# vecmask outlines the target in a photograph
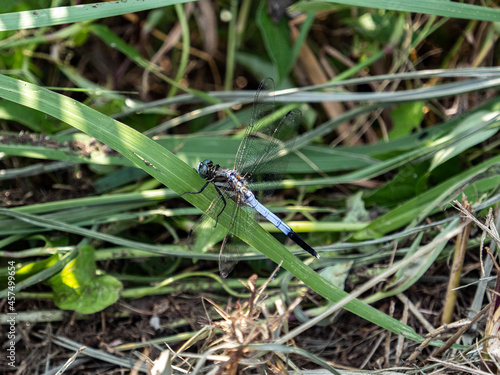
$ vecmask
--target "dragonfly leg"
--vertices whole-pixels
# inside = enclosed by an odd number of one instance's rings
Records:
[[[224,196],[220,190],[215,184],[214,186],[219,196],[222,200],[223,204],[223,206],[219,213],[218,212],[215,222],[215,224],[214,229],[217,225],[219,217],[222,213],[226,207],[226,200],[224,197]]]
[[[217,225],[219,216],[220,216],[226,207],[226,200],[224,196],[218,187],[214,185],[215,188],[219,196],[222,200],[223,204],[223,206],[219,213],[217,214],[215,222],[214,229]],[[207,181],[198,192],[185,192],[180,195],[181,196],[185,195],[186,194],[201,194],[210,183],[212,181]]]
[[[207,181],[203,186],[198,192],[185,192],[180,195],[181,196],[185,195],[186,194],[199,194],[203,192],[210,182],[211,181]]]

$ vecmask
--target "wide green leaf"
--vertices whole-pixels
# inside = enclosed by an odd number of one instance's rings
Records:
[[[100,311],[114,303],[118,300],[122,286],[121,282],[111,276],[97,273],[94,258],[94,249],[89,245],[80,247],[78,256],[66,265],[62,271],[49,279],[49,283],[54,291],[54,301],[59,308],[67,310],[73,310],[85,314],[90,314]]]

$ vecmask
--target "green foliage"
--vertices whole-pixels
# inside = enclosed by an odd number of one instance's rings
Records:
[[[295,10],[307,11],[312,10],[329,10],[337,8],[341,4],[364,7],[409,12],[421,13],[441,16],[445,17],[469,19],[497,22],[500,21],[500,10],[483,6],[448,1],[422,0],[414,2],[406,1],[382,0],[324,0],[320,2],[318,1],[301,1],[290,7]]]
[[[274,23],[267,11],[267,2],[260,2],[258,8],[256,21],[259,27],[266,46],[267,51],[278,71],[278,81],[287,76],[295,61],[290,58],[290,53],[292,46],[290,39],[290,31],[286,19],[282,19],[279,23]]]
[[[358,31],[364,35],[365,37],[384,45],[388,43],[393,33],[393,28],[397,23],[394,22],[394,18],[389,14],[365,13],[355,20]]]
[[[382,187],[369,194],[366,200],[369,205],[376,204],[388,207],[392,207],[422,193],[427,186],[428,175],[425,173],[428,169],[429,162],[423,162],[421,163],[411,164],[400,169],[399,173]]]
[[[393,127],[389,134],[389,139],[395,139],[409,134],[420,127],[424,116],[425,103],[421,101],[412,102],[404,103],[400,105],[390,113],[393,123]]]
[[[52,134],[57,131],[67,128],[67,126],[59,122],[55,122],[53,118],[48,117],[44,114],[38,111],[26,107],[14,102],[4,101],[0,101],[0,119],[18,122],[34,132],[46,134]]]
[[[72,310],[85,314],[91,314],[102,310],[114,303],[118,300],[122,286],[121,282],[112,276],[101,274],[97,272],[94,260],[94,249],[90,246],[83,246],[79,249],[78,256],[64,267],[62,271],[48,280],[49,283],[54,292],[54,301],[58,307],[64,310]]]
[[[56,264],[60,259],[60,254],[54,254],[46,259],[28,264],[23,266],[15,272],[18,277],[19,277],[18,281],[21,281],[31,276],[35,275],[48,268]]]
[[[495,89],[499,86],[499,68],[480,68],[420,71],[421,56],[410,56],[429,35],[437,36],[443,21],[430,21],[408,35],[406,21],[412,12],[477,19],[498,20],[498,9],[446,1],[424,0],[417,2],[371,1],[299,2],[293,8],[307,10],[297,41],[292,42],[288,21],[273,22],[262,1],[254,14],[235,14],[231,28],[243,27],[256,40],[232,40],[220,30],[228,44],[220,43],[216,55],[189,61],[197,53],[202,33],[181,7],[163,8],[183,1],[147,0],[72,6],[59,13],[45,9],[0,15],[2,38],[0,61],[0,118],[5,131],[0,134],[0,154],[6,166],[0,176],[12,195],[21,186],[19,197],[11,198],[9,207],[0,209],[0,252],[24,260],[16,272],[22,282],[16,291],[20,293],[48,279],[57,307],[87,314],[102,310],[124,295],[127,299],[166,291],[152,284],[165,276],[182,277],[188,267],[216,268],[220,238],[231,223],[232,200],[219,219],[216,236],[211,230],[214,223],[207,219],[208,229],[197,237],[192,251],[186,246],[188,233],[201,212],[207,209],[216,195],[212,185],[199,195],[181,195],[187,191],[198,191],[204,182],[193,169],[200,160],[210,158],[225,167],[231,167],[242,136],[241,125],[249,121],[254,92],[238,90],[212,93],[213,87],[234,86],[233,77],[214,83],[197,73],[198,67],[208,64],[214,76],[230,67],[220,67],[222,49],[236,49],[225,61],[235,65],[235,77],[257,76],[252,85],[268,74],[278,78],[281,86],[292,90],[277,97],[276,119],[293,108],[302,108],[304,122],[293,148],[286,179],[276,197],[272,205],[306,240],[320,249],[321,259],[298,258],[250,216],[244,218],[239,236],[249,247],[242,259],[263,276],[271,260],[326,301],[307,312],[310,316],[324,312],[349,295],[342,289],[350,271],[365,264],[377,274],[381,262],[392,260],[392,249],[388,254],[378,249],[379,243],[395,245],[417,231],[420,235],[407,247],[398,249],[395,267],[400,267],[384,291],[367,297],[370,302],[406,291],[419,280],[450,244],[424,225],[456,214],[442,211],[464,192],[472,200],[494,204],[500,183],[496,145],[500,126],[499,99],[495,97],[479,108],[464,108],[460,116],[447,120],[437,103],[443,98]],[[345,17],[337,21],[354,35],[331,56],[321,52],[321,60],[340,70],[335,78],[319,87],[295,88],[299,81],[305,85],[312,78],[296,67],[300,48],[305,42],[315,54],[320,50],[312,37],[328,23],[313,12],[334,9]],[[148,93],[161,98],[153,102],[132,91],[113,91],[113,77],[99,81],[83,67],[90,62],[77,55],[88,48],[115,53],[127,64],[117,67],[136,77],[132,90],[146,82],[162,89]],[[363,318],[412,340],[423,340],[411,328],[354,297],[343,306]],[[100,18],[155,8],[148,14],[139,43]],[[153,63],[153,50],[169,40],[148,41],[150,30],[178,21],[182,36],[172,51]],[[85,244],[92,239],[98,261],[128,259],[122,282],[97,270],[93,248]],[[47,202],[24,203],[40,181],[55,188]],[[330,102],[354,103],[352,108],[331,119]],[[345,125],[349,131],[356,128],[358,145],[337,145],[346,138]],[[219,293],[238,294],[227,287],[237,280],[218,281]],[[422,257],[420,252],[433,237],[438,243]],[[60,90],[74,86],[61,94],[46,88],[53,80]],[[126,282],[130,279],[144,284],[139,292]],[[451,220],[443,235],[454,232],[458,224]],[[94,185],[93,196],[88,196],[82,185]],[[374,120],[368,114],[378,115],[388,107],[395,108]],[[393,124],[387,133],[384,127],[388,114]],[[19,31],[35,28],[35,32],[20,37]],[[353,20],[351,5],[361,7]],[[407,65],[418,70],[399,73]],[[67,188],[71,200],[59,192]],[[45,177],[31,184],[30,177]],[[392,91],[390,84],[404,82]],[[494,40],[495,24],[488,35]],[[396,72],[378,76],[372,72]],[[21,128],[36,134],[18,133]],[[41,238],[46,246],[35,247]],[[3,284],[5,266],[0,271]]]
[[[149,0],[147,1],[125,1],[121,3],[106,2],[84,5],[54,8],[40,8],[35,11],[29,10],[4,14],[1,16],[0,31],[7,30],[17,30],[35,28],[58,25],[96,19],[147,10],[165,6],[187,2],[187,0]],[[37,6],[43,6],[43,3],[37,2]]]
[[[457,140],[448,147],[442,149],[432,158],[430,169],[431,171],[439,165],[469,149],[485,141],[498,132],[498,118],[497,113],[493,112],[480,111],[468,117],[450,132],[447,136],[451,139],[455,138]]]

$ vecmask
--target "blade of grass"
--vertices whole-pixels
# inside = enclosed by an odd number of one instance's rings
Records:
[[[391,231],[413,220],[419,222],[427,217],[427,215],[436,210],[449,201],[461,193],[463,187],[481,176],[487,177],[491,174],[495,174],[500,162],[500,155],[486,161],[454,177],[406,202],[388,213],[376,219],[364,229],[352,237],[357,240],[362,240],[370,238],[375,238]]]
[[[230,0],[230,10],[231,18],[228,25],[227,40],[226,71],[224,81],[224,86],[226,90],[230,90],[233,85],[234,72],[235,66],[235,53],[237,42],[237,33],[236,28],[237,24],[238,4],[239,2],[236,0]]]
[[[36,216],[42,219],[47,219],[57,221],[59,220],[76,225],[76,226],[91,225],[96,222],[104,221],[113,214],[115,215],[130,210],[141,208],[148,204],[146,201],[141,203],[128,203],[90,207],[82,207],[74,208],[44,215]],[[27,234],[37,232],[39,231],[41,225],[27,225],[23,222],[4,219],[5,220],[0,220],[0,235],[21,234]],[[13,212],[20,212],[19,210]]]
[[[102,2],[85,5],[78,5],[34,10],[3,14],[0,14],[0,31],[13,30],[18,30],[73,23],[83,21],[110,17],[124,14],[137,12],[187,2],[192,0],[129,0],[125,1]]]
[[[182,39],[182,51],[181,58],[176,76],[174,81],[178,82],[184,77],[189,58],[190,40],[189,28],[187,22],[186,15],[183,8],[180,4],[176,4],[175,8],[179,21],[181,27]],[[172,86],[167,96],[167,97],[171,97],[175,95],[177,90],[177,86]]]
[[[123,53],[135,63],[139,66],[150,71],[158,77],[174,87],[201,99],[209,103],[216,104],[222,103],[220,102],[222,101],[202,91],[191,89],[181,84],[170,78],[161,72],[159,67],[153,64],[148,60],[142,57],[138,50],[126,43],[106,26],[100,25],[91,25],[88,30],[93,33],[109,46],[118,50]],[[224,112],[236,122],[237,121],[232,111],[228,109]]]
[[[308,2],[302,1],[293,5],[290,9],[302,11],[317,10],[321,6],[325,7],[325,3],[340,4],[371,8],[408,12],[421,13],[453,18],[473,19],[478,20],[496,22],[500,21],[500,10],[476,5],[447,1],[425,0],[420,0],[416,2],[392,0],[324,0],[320,2],[316,1]]]
[[[55,263],[43,270],[25,279],[20,282],[16,283],[15,291],[16,293],[29,287],[36,284],[46,280],[60,271],[71,261],[78,255],[78,248],[75,248],[66,254],[60,257],[60,259]],[[0,291],[0,298],[5,298],[9,293],[9,289],[7,288]]]
[[[291,59],[290,52],[292,49],[290,38],[290,32],[287,20],[283,19],[277,23],[273,21],[267,11],[267,2],[260,2],[259,5],[256,16],[256,22],[259,28],[266,47],[267,52],[270,58],[273,62],[278,74],[277,79],[278,83],[282,82],[287,76],[295,61]]]

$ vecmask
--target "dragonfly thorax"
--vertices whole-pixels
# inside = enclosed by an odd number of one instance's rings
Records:
[[[215,171],[214,177],[212,181],[216,186],[222,190],[239,205],[245,205],[248,198],[248,194],[253,195],[247,186],[247,182],[245,178],[237,171],[233,169],[222,169],[222,168]]]
[[[244,205],[249,197],[254,195],[247,187],[247,180],[237,170],[221,168],[220,165],[214,165],[212,161],[206,158],[204,161],[199,163],[197,167],[197,171],[200,176],[206,180],[213,183],[216,187],[221,189],[239,205]]]

